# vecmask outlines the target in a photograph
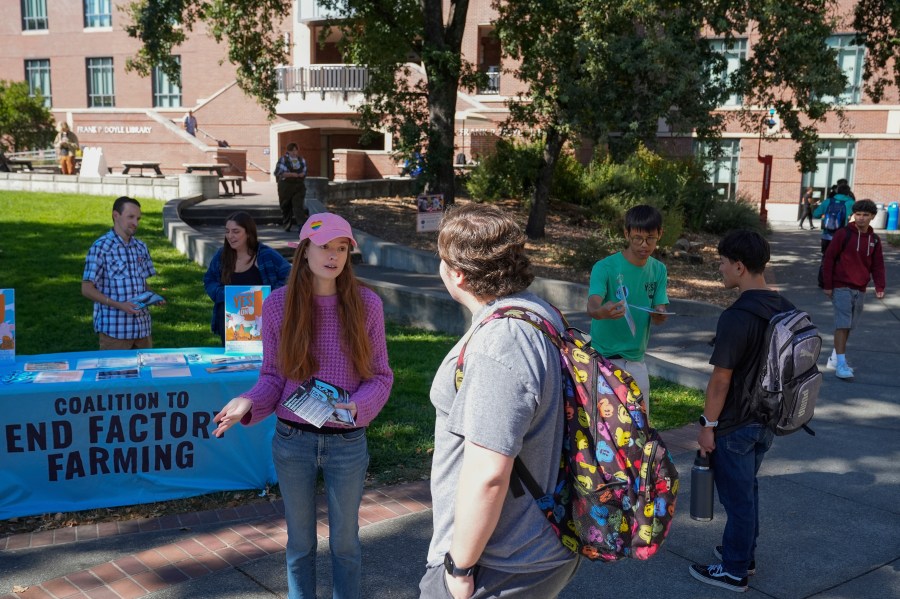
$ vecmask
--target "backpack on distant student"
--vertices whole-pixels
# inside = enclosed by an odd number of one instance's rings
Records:
[[[757,377],[749,377],[745,382],[744,395],[751,398],[750,411],[759,421],[773,429],[775,435],[787,435],[802,429],[812,435],[816,434],[807,426],[813,415],[823,378],[817,365],[822,343],[818,330],[807,313],[796,308],[773,315],[768,320]],[[737,307],[760,316],[750,308]]]
[[[824,231],[831,234],[846,225],[847,214],[846,211],[845,201],[838,201],[835,197],[831,197],[822,217],[822,227]]]
[[[613,561],[626,557],[644,560],[655,554],[665,539],[672,522],[679,483],[677,470],[658,432],[649,426],[640,391],[631,376],[591,348],[588,335],[565,324],[562,334],[546,319],[529,309],[506,305],[489,314],[474,330],[472,336],[486,323],[498,318],[515,318],[529,323],[548,337],[559,350],[565,407],[564,436],[561,461],[556,486],[549,494],[535,480],[519,456],[515,458],[510,490],[516,498],[523,495],[522,483],[528,490],[566,548],[591,560]],[[466,343],[458,356],[455,380],[458,390],[462,382]]]

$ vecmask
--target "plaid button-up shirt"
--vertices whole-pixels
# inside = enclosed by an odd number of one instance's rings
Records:
[[[108,233],[96,240],[89,250],[86,258],[83,280],[92,282],[97,289],[112,300],[118,302],[126,301],[146,290],[146,279],[156,273],[146,245],[133,237],[127,245],[112,229]],[[100,303],[95,303],[93,310],[94,331],[119,339],[137,339],[149,336],[151,332],[151,317],[149,311],[145,308],[136,316]]]

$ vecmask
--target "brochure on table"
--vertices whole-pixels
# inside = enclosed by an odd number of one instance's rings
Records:
[[[0,289],[0,363],[9,363],[15,361],[15,312],[14,289]]]
[[[262,304],[272,289],[268,286],[242,286],[226,285],[225,290],[224,306],[225,316],[225,347],[226,353],[262,353]]]

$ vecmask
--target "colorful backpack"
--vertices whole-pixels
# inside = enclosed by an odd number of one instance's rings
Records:
[[[645,560],[655,554],[665,539],[672,522],[679,482],[677,470],[658,432],[649,426],[640,392],[632,377],[591,348],[588,335],[569,326],[560,334],[548,320],[528,309],[506,305],[487,316],[474,330],[497,318],[515,318],[529,323],[546,335],[559,350],[565,407],[564,438],[561,462],[556,487],[548,494],[536,481],[520,458],[516,456],[510,488],[514,496],[521,497],[523,483],[548,519],[565,547],[591,560],[613,561],[626,557]],[[462,383],[465,349],[464,343],[457,361],[456,388]]]

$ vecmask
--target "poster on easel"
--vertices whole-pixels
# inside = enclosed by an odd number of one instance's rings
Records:
[[[257,286],[225,285],[225,353],[262,353],[262,306],[271,289],[269,285]]]
[[[15,362],[15,312],[14,289],[0,289],[0,363],[11,363]]]
[[[443,194],[422,194],[417,197],[417,205],[416,228],[417,233],[438,231],[441,220],[443,216],[444,204]]]

